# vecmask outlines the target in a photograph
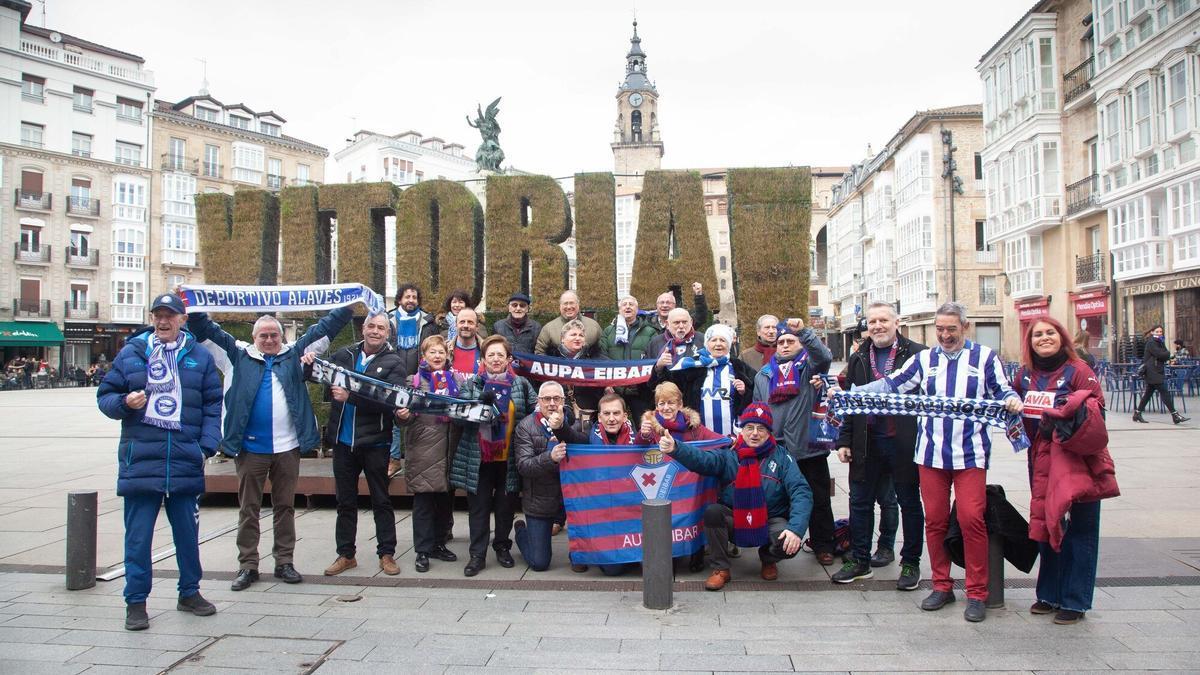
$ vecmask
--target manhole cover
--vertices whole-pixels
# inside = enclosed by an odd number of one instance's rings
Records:
[[[299,638],[229,635],[223,635],[180,660],[163,672],[184,673],[197,669],[232,668],[262,672],[294,672],[298,674],[312,673],[321,666],[332,652],[344,643],[339,640],[322,640]]]

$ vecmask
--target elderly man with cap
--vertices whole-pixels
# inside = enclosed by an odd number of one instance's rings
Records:
[[[203,313],[192,313],[187,326],[197,338],[210,340],[225,352],[233,367],[232,383],[225,397],[227,413],[221,451],[235,457],[238,480],[239,521],[237,539],[239,570],[230,590],[242,591],[259,579],[259,514],[267,481],[271,486],[274,577],[288,584],[300,583],[303,579],[294,566],[296,535],[294,516],[295,488],[299,477],[300,453],[319,446],[320,440],[301,358],[308,346],[323,337],[335,337],[352,318],[352,309],[345,307],[332,310],[295,342],[284,344],[281,322],[270,314],[259,317],[252,329],[253,343],[245,346]]]
[[[741,351],[737,356],[756,372],[762,368],[775,353],[775,344],[779,320],[775,315],[763,314],[756,323],[756,339],[755,344]]]
[[[657,330],[639,313],[637,298],[628,294],[619,301],[617,315],[609,326],[604,329],[600,343],[600,349],[610,359],[617,361],[627,361],[645,359],[650,342],[658,335]],[[617,387],[615,392],[623,397],[631,409],[633,418],[639,419],[643,413],[651,408],[652,389],[645,385]]]
[[[150,626],[146,605],[152,582],[151,546],[159,510],[165,503],[179,572],[177,609],[201,616],[213,615],[217,608],[199,594],[202,571],[199,550],[199,495],[205,491],[204,458],[214,455],[221,440],[221,382],[211,356],[189,332],[181,330],[186,321],[184,303],[175,295],[161,295],[151,305],[151,327],[133,335],[122,348],[97,390],[98,407],[106,416],[121,421],[117,494],[124,498],[126,630],[144,630]]]
[[[581,308],[578,296],[573,290],[566,290],[560,295],[559,309],[560,315],[546,324],[539,333],[535,346],[535,353],[541,355],[558,356],[561,339],[563,325],[573,320],[578,320],[583,323],[585,330],[585,347],[589,349],[599,344],[602,333],[600,325],[594,320],[581,314]]]
[[[734,330],[725,324],[713,324],[704,334],[704,345],[695,357],[685,356],[657,379],[674,382],[683,394],[684,407],[698,411],[703,425],[720,435],[730,437],[734,435],[734,422],[752,399],[755,372],[739,359],[729,356],[734,340]]]
[[[662,373],[674,365],[684,356],[696,357],[704,346],[703,336],[695,331],[692,316],[683,308],[674,308],[668,313],[667,330],[650,341],[646,353],[646,358],[657,358],[659,362],[655,364],[655,377],[661,379]]]
[[[796,461],[812,490],[813,507],[810,527],[814,550],[820,564],[827,566],[834,563],[833,515],[831,506],[830,477],[827,458],[830,450],[819,446],[809,447],[809,425],[814,407],[816,392],[810,382],[813,376],[827,372],[832,359],[830,351],[810,328],[805,327],[801,319],[790,319],[777,325],[776,353],[756,375],[753,400],[767,402],[772,411],[774,435]]]
[[[668,330],[668,316],[671,310],[675,309],[678,305],[674,292],[668,291],[661,294],[656,298],[655,313],[650,317],[649,322],[658,332],[662,333]],[[692,288],[694,298],[692,311],[690,315],[694,324],[698,329],[703,327],[711,320],[711,316],[704,293],[702,284],[694,281]]]
[[[529,317],[531,299],[528,294],[522,292],[512,293],[508,301],[508,316],[493,323],[493,334],[502,335],[509,341],[512,352],[530,354],[534,352],[536,345],[536,341],[542,329],[542,325],[537,321]]]
[[[763,580],[773,581],[778,578],[777,562],[792,558],[799,552],[812,507],[812,497],[808,484],[788,452],[777,444],[771,430],[773,423],[770,407],[762,402],[751,402],[738,420],[742,431],[731,448],[702,451],[665,433],[659,440],[660,450],[694,472],[719,478],[722,486],[718,502],[707,506],[704,517],[712,573],[704,585],[707,590],[720,591],[731,579],[729,555],[730,534],[732,529],[732,543],[739,547],[758,547]]]

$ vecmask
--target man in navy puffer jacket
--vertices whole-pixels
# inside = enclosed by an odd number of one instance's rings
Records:
[[[157,296],[151,307],[152,329],[135,334],[120,351],[96,392],[99,408],[107,416],[121,421],[117,495],[124,497],[126,630],[142,630],[150,626],[145,603],[152,586],[151,545],[159,507],[164,504],[171,525],[179,572],[177,609],[205,617],[217,610],[198,593],[202,572],[198,545],[199,495],[204,492],[204,459],[214,454],[221,439],[220,429],[222,386],[211,356],[190,333],[181,330],[186,320],[184,305],[176,295]]]

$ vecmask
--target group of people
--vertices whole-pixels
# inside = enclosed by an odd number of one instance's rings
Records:
[[[388,479],[402,467],[413,502],[414,568],[426,573],[434,561],[453,562],[454,491],[467,494],[469,539],[465,577],[482,573],[491,554],[502,567],[514,567],[513,545],[532,571],[550,568],[553,535],[570,526],[558,473],[571,444],[654,445],[692,471],[718,478],[720,494],[703,512],[708,558],[693,557],[692,570],[711,568],[704,587],[719,591],[732,580],[730,559],[743,547],[757,547],[763,580],[778,578],[778,562],[798,555],[805,533],[820,565],[833,565],[836,551],[827,443],[812,440],[832,353],[801,319],[760,316],[752,343],[740,349],[733,328],[709,321],[701,285],[694,284],[692,313],[667,292],[645,313],[635,297],[622,298],[608,327],[584,316],[574,291],[559,296],[559,315],[542,327],[530,317],[531,297],[517,292],[508,299],[508,314],[485,331],[467,293],[450,294],[439,317],[422,310],[420,289],[407,283],[396,293],[395,310],[366,317],[360,340],[327,357],[345,370],[425,392],[494,403],[499,415],[483,423],[391,406],[338,386],[326,387],[331,406],[324,441],[332,446],[337,498],[336,559],[323,573],[333,576],[358,566],[356,546],[358,479],[365,476],[375,523],[377,564],[386,575],[400,574]],[[118,491],[126,501],[127,629],[147,628],[145,601],[150,589],[150,539],[159,506],[165,502],[180,560],[179,609],[204,616],[216,609],[200,596],[196,520],[205,457],[220,452],[235,458],[239,480],[238,574],[230,588],[239,592],[259,580],[259,509],[269,479],[274,520],[273,577],[290,584],[303,581],[294,566],[294,494],[300,454],[321,442],[305,383],[313,342],[336,336],[352,318],[350,308],[334,309],[293,343],[285,343],[280,321],[266,314],[253,324],[252,343],[241,343],[201,312],[187,315],[180,299],[168,293],[151,304],[152,326],[127,342],[97,393],[102,412],[122,422]],[[849,358],[842,385],[866,391],[998,400],[1012,414],[1024,411],[1031,447],[1032,537],[1044,542],[1035,614],[1051,610],[1061,624],[1089,609],[1097,555],[1099,499],[1116,491],[1102,431],[1103,394],[1053,320],[1038,320],[1024,337],[1024,365],[1014,389],[994,351],[969,340],[966,310],[952,301],[935,313],[937,344],[930,348],[902,337],[893,305],[873,303],[866,310],[867,339]],[[851,552],[832,579],[840,584],[860,580],[894,559],[890,541],[870,552],[875,506],[894,490],[904,534],[898,589],[918,588],[923,541],[929,544],[934,590],[920,606],[933,611],[955,601],[945,540],[953,491],[965,546],[968,621],[984,620],[988,569],[985,486],[992,441],[984,424],[966,420],[875,415],[847,415],[833,446],[840,461],[850,464]],[[621,387],[585,387],[548,380],[536,386],[513,370],[514,352],[568,359],[654,360],[649,382]],[[194,348],[205,342],[228,357],[222,422],[222,386],[210,350]],[[1023,406],[1031,395],[1049,391],[1053,406]],[[703,450],[696,442],[724,438],[729,447]],[[1064,507],[1080,522],[1062,531]],[[1079,461],[1079,442],[1088,442],[1092,459]],[[621,574],[625,565],[602,565],[603,574]],[[1059,408],[1091,411],[1091,415],[1061,414]],[[1087,429],[1070,437],[1072,423]]]

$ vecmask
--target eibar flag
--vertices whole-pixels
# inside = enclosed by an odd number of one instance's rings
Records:
[[[560,476],[569,525],[569,556],[573,564],[616,564],[642,561],[642,535],[641,502],[645,499],[670,499],[672,503],[672,557],[691,555],[704,547],[703,516],[706,507],[717,500],[719,487],[716,478],[695,474],[661,452],[657,445],[619,446],[570,444],[567,451],[568,460],[560,465]],[[692,443],[701,449],[710,450],[729,445],[729,439]]]
[[[554,381],[564,385],[591,387],[627,386],[644,383],[650,380],[656,360],[652,359],[626,361],[573,359],[518,353],[513,354],[513,368],[517,374],[535,381]]]

